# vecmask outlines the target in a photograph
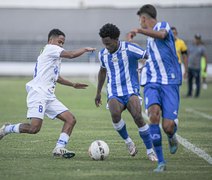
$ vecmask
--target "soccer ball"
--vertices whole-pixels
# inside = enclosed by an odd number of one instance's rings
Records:
[[[96,140],[92,142],[88,150],[89,156],[94,160],[103,160],[107,158],[109,154],[109,147],[106,142],[105,142],[101,140]]]

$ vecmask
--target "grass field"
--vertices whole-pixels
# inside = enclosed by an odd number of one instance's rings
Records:
[[[14,134],[9,135],[0,141],[0,180],[55,180],[59,179],[70,180],[79,180],[83,179],[96,180],[109,180],[139,180],[154,179],[156,180],[191,179],[212,180],[212,164],[200,157],[181,145],[176,155],[170,155],[166,137],[163,133],[163,142],[165,157],[167,161],[167,171],[160,174],[156,174],[151,171],[157,166],[147,159],[144,146],[139,137],[137,129],[131,118],[126,111],[123,115],[130,135],[137,145],[139,152],[137,156],[133,158],[129,156],[124,143],[113,129],[109,113],[105,108],[105,96],[103,93],[103,106],[99,108],[94,107],[94,99],[96,88],[87,80],[77,79],[77,81],[89,83],[89,88],[86,90],[77,90],[58,85],[56,93],[58,98],[73,112],[77,119],[77,123],[67,148],[76,151],[76,156],[70,160],[53,158],[51,152],[55,145],[61,129],[62,122],[45,118],[42,129],[38,135]],[[197,99],[186,99],[182,98],[179,117],[180,121],[178,134],[197,147],[203,150],[211,157],[212,153],[212,85],[210,83],[208,89],[201,92],[201,97]],[[30,79],[24,78],[0,78],[0,125],[9,122],[15,123],[20,122],[26,122],[26,100],[25,83]],[[100,139],[106,141],[110,148],[110,154],[108,159],[104,161],[94,161],[89,158],[87,151],[90,144],[94,139]],[[186,91],[186,86],[183,84],[181,92],[182,96]]]

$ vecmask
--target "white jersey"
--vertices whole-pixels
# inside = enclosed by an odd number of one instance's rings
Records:
[[[56,82],[58,78],[60,71],[61,60],[60,55],[61,53],[64,49],[56,45],[47,44],[44,48],[40,55],[38,57],[36,65],[34,71],[34,78],[29,82],[26,85],[27,93],[31,87],[32,88],[36,91],[43,95],[48,99],[54,99],[55,97],[54,91],[55,91]]]

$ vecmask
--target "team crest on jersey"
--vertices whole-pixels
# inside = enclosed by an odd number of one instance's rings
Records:
[[[118,58],[117,57],[113,57],[112,60],[112,62],[117,62],[118,60]]]

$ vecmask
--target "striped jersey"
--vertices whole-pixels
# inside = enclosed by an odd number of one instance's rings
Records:
[[[175,40],[169,25],[167,22],[159,22],[154,26],[153,30],[158,31],[165,29],[167,32],[167,36],[163,39],[158,39],[150,37],[147,38],[147,46],[148,58],[141,73],[141,85],[144,85],[148,83],[170,84],[181,84],[182,82],[182,76],[180,64],[177,57],[175,46]]]
[[[64,49],[56,45],[47,44],[44,48],[40,55],[38,57],[36,65],[34,71],[34,76],[32,80],[26,84],[26,87],[27,91],[31,88],[45,96],[46,98],[50,99],[55,98],[55,94],[54,93],[56,85],[56,82],[59,76],[60,71],[61,61],[60,55],[61,53]]]
[[[101,66],[101,67],[106,68],[107,72],[107,90],[108,98],[112,96],[122,96],[135,93],[138,93],[140,88],[139,84],[137,68],[138,68],[138,60],[140,59],[147,58],[147,55],[145,50],[144,50],[140,47],[134,44],[128,42],[122,41],[120,41],[118,50],[115,53],[111,54],[106,48],[102,49],[99,53],[99,58]]]

